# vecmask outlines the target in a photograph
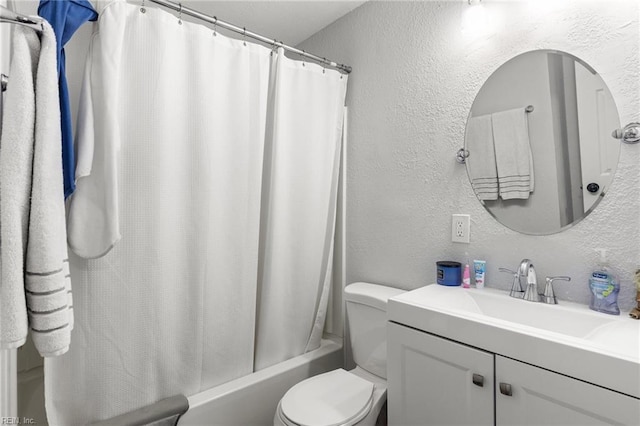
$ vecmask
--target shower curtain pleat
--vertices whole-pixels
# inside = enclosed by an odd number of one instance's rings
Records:
[[[279,49],[273,63],[269,94],[260,251],[258,313],[255,368],[259,370],[318,347],[324,326],[329,290],[336,208],[340,148],[347,77],[333,70],[325,70],[317,65],[285,58],[283,49]]]
[[[89,73],[85,81],[84,112],[80,118],[78,146],[91,152],[84,169],[90,175],[80,178],[69,209],[70,244],[83,254],[108,254],[92,261],[71,255],[76,322],[69,354],[45,361],[45,390],[48,419],[52,425],[85,424],[119,415],[176,394],[189,395],[252,372],[253,366],[262,170],[270,54],[270,49],[213,34],[208,28],[186,22],[180,24],[174,15],[151,7],[141,13],[139,6],[118,0],[104,8],[92,44]]]

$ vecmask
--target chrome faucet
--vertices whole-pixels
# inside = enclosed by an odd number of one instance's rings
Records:
[[[528,277],[532,270],[532,279],[534,284],[536,284],[536,279],[535,270],[533,269],[533,265],[529,259],[523,259],[517,272],[507,268],[499,268],[499,271],[509,273],[513,275],[513,281],[509,296],[516,298],[531,300],[531,288],[527,282],[527,289],[525,292],[522,280],[524,277]],[[534,294],[537,294],[537,285],[533,285],[536,290]]]
[[[571,281],[570,277],[564,276],[546,277],[546,283],[545,290],[543,294],[538,293],[537,278],[534,266],[529,259],[523,259],[518,270],[514,271],[506,268],[498,268],[502,272],[507,272],[513,274],[513,281],[511,290],[509,296],[519,298],[529,301],[536,302],[543,302],[549,304],[557,304],[557,299],[554,292],[553,285],[553,281],[560,280]],[[523,290],[523,279],[526,279],[526,290]]]
[[[521,281],[526,276],[526,289],[524,294],[523,299],[528,301],[539,302],[540,300],[540,296],[538,292],[537,283],[537,278],[534,266],[529,259],[523,259],[520,265],[519,272],[519,277]]]
[[[540,302],[540,294],[538,294],[538,281],[536,275],[536,271],[533,266],[534,265],[530,264],[526,264],[527,288],[524,292],[524,296],[523,299],[532,302]],[[524,277],[523,273],[520,278]],[[522,268],[522,265],[519,266]]]

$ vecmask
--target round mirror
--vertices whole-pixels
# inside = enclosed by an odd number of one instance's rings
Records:
[[[612,137],[611,132],[620,127],[617,109],[612,96],[604,81],[592,67],[574,56],[564,52],[551,50],[538,50],[524,53],[511,59],[496,70],[483,85],[474,101],[467,122],[465,135],[466,163],[468,175],[475,194],[488,211],[502,224],[512,229],[526,234],[541,235],[556,233],[578,222],[595,208],[607,191],[613,179],[619,156],[620,142]]]

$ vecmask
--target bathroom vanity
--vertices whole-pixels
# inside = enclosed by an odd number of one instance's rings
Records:
[[[625,316],[611,316],[591,311],[585,306],[562,302],[558,305],[548,305],[509,297],[507,292],[490,289],[471,289],[431,285],[391,298],[388,308],[388,398],[389,425],[443,424],[505,425],[510,424],[619,424],[640,425],[640,323]]]

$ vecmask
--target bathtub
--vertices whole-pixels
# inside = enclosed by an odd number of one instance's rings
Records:
[[[179,419],[178,426],[227,425],[240,425],[244,426],[263,425],[272,425],[278,402],[291,386],[309,377],[338,368],[343,367],[342,339],[323,339],[318,349],[248,375],[215,387],[189,397],[189,410]]]

